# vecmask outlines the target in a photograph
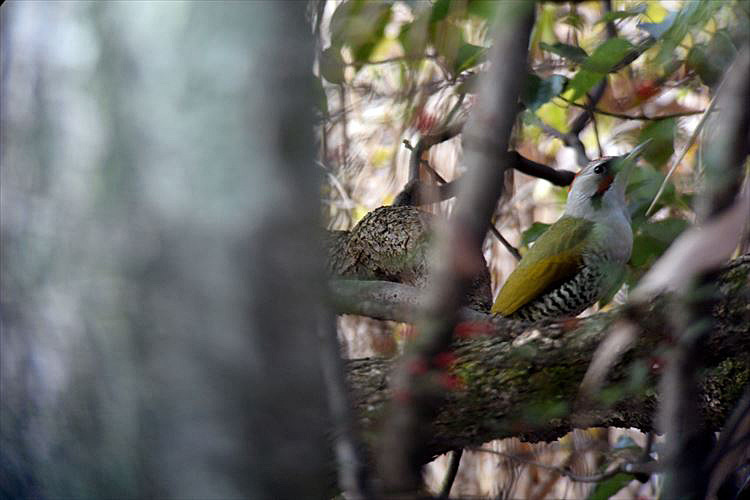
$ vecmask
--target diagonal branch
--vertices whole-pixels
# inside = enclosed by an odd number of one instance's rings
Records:
[[[659,412],[660,427],[667,435],[665,450],[666,467],[664,489],[664,496],[672,498],[705,497],[709,486],[709,477],[705,473],[705,462],[713,447],[712,436],[702,431],[704,424],[698,411],[700,400],[697,394],[699,372],[703,367],[704,349],[713,330],[720,328],[712,322],[711,311],[714,306],[714,270],[710,269],[696,276],[695,281],[679,289],[675,307],[669,316],[675,339],[675,345],[667,354],[667,367],[661,381],[660,392],[663,397]],[[738,195],[743,178],[748,151],[747,139],[750,135],[750,85],[746,76],[750,73],[750,47],[746,47],[739,54],[725,79],[725,90],[718,95],[723,112],[715,124],[714,138],[707,148],[704,188],[696,206],[699,220],[708,225],[730,214],[737,204],[746,205]],[[740,223],[738,229],[724,234],[722,240],[739,244]]]
[[[427,169],[441,184],[436,185],[426,184],[419,180],[409,181],[392,205],[399,206],[409,205],[413,206],[429,204],[447,200],[456,196],[461,182],[461,178],[446,182],[432,169]],[[512,168],[524,174],[545,180],[557,186],[565,187],[571,184],[575,176],[574,172],[562,169],[556,169],[529,159],[514,151],[508,151],[505,156],[498,157],[498,163],[506,162],[507,168]]]
[[[698,115],[705,113],[707,110],[695,110],[652,116],[641,114],[631,114],[619,113],[598,108],[591,109],[589,106],[571,101],[571,100],[561,96],[556,96],[555,98],[559,99],[572,106],[584,109],[589,109],[594,112],[594,113],[626,120],[650,121],[654,121],[672,118],[677,118]]]

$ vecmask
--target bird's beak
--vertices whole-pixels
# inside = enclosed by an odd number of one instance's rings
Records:
[[[653,139],[649,138],[632,149],[630,153],[621,158],[614,167],[615,169],[617,180],[622,179],[622,183],[626,182],[629,176],[641,155],[644,151],[646,147]]]
[[[644,150],[647,145],[654,139],[648,138],[643,142],[635,147],[627,156],[626,154],[625,160],[637,160],[640,156]]]

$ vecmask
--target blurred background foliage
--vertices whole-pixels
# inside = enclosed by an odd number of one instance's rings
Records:
[[[725,71],[750,35],[748,2],[613,0],[539,3],[529,49],[528,70],[513,140],[514,149],[526,157],[553,167],[577,171],[587,159],[624,153],[637,144],[651,138],[640,167],[629,180],[628,192],[635,246],[620,291],[602,302],[619,302],[679,234],[695,220],[691,201],[703,178],[704,124]],[[349,229],[370,210],[390,203],[408,180],[410,150],[403,144],[463,123],[475,102],[476,83],[484,69],[497,2],[490,0],[453,0],[381,2],[321,0],[310,5],[318,50],[316,73],[320,79],[320,164],[329,180],[323,192],[324,212],[330,229]],[[502,474],[495,468],[500,458],[465,453],[455,493],[529,498],[545,490],[553,497],[590,495],[607,499],[633,480],[618,476],[602,487],[576,484],[538,469],[517,475],[519,465],[506,462]],[[567,190],[515,172],[505,179],[509,188],[493,219],[497,229],[522,252],[562,213]],[[394,353],[410,331],[407,326],[348,317],[339,320],[340,334],[351,357]],[[543,455],[553,446],[558,452],[552,462],[578,461],[576,450],[608,443],[608,449],[625,437],[644,446],[644,435],[614,431],[594,436],[575,433],[560,442],[530,451]],[[446,180],[458,179],[464,171],[460,136],[431,148],[423,158]],[[483,246],[496,290],[516,264],[514,258],[491,236]],[[618,494],[618,499],[658,493],[657,477],[644,485],[636,481]],[[636,392],[648,370],[637,366],[628,387],[611,388],[613,400]],[[598,453],[580,452],[589,474],[604,462]],[[441,457],[426,473],[438,485],[447,459]],[[510,440],[490,444],[496,450],[519,449],[529,445]],[[422,207],[436,213],[449,214],[452,201]],[[422,181],[434,182],[433,177],[422,172]]]

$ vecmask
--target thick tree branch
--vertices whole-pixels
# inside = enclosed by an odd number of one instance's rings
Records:
[[[520,172],[530,176],[546,180],[557,186],[567,186],[571,184],[576,174],[570,170],[555,169],[546,165],[535,162],[526,158],[514,151],[508,153],[509,155],[508,165]]]
[[[417,320],[419,311],[425,304],[424,291],[413,286],[387,281],[343,279],[334,279],[329,282],[329,292],[334,309],[339,314],[348,314],[366,316],[376,319],[410,323]],[[496,332],[502,324],[505,329],[507,320],[470,307],[462,307],[459,311],[459,320],[481,323],[492,323]]]
[[[461,323],[457,331],[465,335],[478,332],[483,335],[455,342],[454,360],[442,376],[445,383],[454,387],[441,407],[437,418],[424,429],[430,440],[419,458],[424,462],[436,455],[453,449],[479,445],[490,440],[514,436],[533,441],[550,441],[573,429],[581,415],[571,416],[581,382],[591,357],[613,323],[629,313],[619,308],[611,312],[597,314],[574,323],[556,323],[527,328],[514,321],[471,311],[472,323]],[[720,430],[750,379],[750,256],[745,256],[726,265],[717,281],[721,295],[712,313],[717,325],[705,350],[706,371],[701,384],[700,410],[709,430]],[[661,296],[642,312],[643,333],[610,372],[606,393],[620,395],[616,402],[587,408],[586,421],[589,426],[635,427],[645,431],[653,429],[653,418],[657,405],[655,389],[661,345],[667,341],[662,322],[667,300]],[[348,361],[348,376],[363,428],[378,432],[390,390],[392,359],[370,358]]]

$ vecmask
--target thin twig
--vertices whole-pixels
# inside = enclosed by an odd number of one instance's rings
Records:
[[[350,147],[348,131],[348,114],[346,110],[346,88],[343,84],[338,86],[339,92],[339,96],[341,104],[342,117],[341,117],[342,128],[341,132],[342,136],[343,158],[339,159],[344,166],[348,165]]]
[[[693,144],[701,131],[715,104],[722,88],[727,80],[727,78],[724,78],[717,89],[707,108],[703,113],[699,122],[688,141],[684,144],[680,153],[672,163],[667,173],[654,198],[644,215],[649,216],[657,203],[670,179],[677,167],[682,161],[688,150]]]
[[[750,427],[750,389],[748,389],[737,404],[731,415],[726,422],[716,445],[707,459],[705,465],[705,470],[710,471],[710,479],[709,493],[715,492],[731,473],[728,472],[742,457],[742,447],[746,447],[750,434],[740,435]]]
[[[617,29],[614,22],[611,20],[606,22],[606,30],[608,38],[614,38],[618,36]],[[606,0],[603,2],[604,13],[606,14],[614,11],[612,3],[612,0]]]
[[[574,473],[568,469],[530,460],[521,456],[494,450],[480,447],[471,447],[470,451],[483,452],[501,456],[510,460],[551,471],[559,474],[573,481],[579,482],[596,483],[610,478],[621,472],[625,472],[622,463],[617,465],[615,468],[603,473],[594,475],[586,476],[579,475]]]
[[[464,449],[458,448],[452,451],[450,458],[449,466],[441,488],[441,491],[438,498],[441,499],[445,499],[449,498],[449,495],[456,478],[463,452]]]
[[[492,233],[516,260],[520,261],[522,257],[519,251],[509,242],[508,242],[494,225],[495,224],[490,224],[489,228]]]
[[[567,146],[573,148],[577,155],[577,159],[580,164],[586,165],[590,161],[586,153],[585,147],[578,136],[572,133],[564,133],[547,123],[541,122],[541,127],[544,132],[562,141]]]
[[[375,61],[357,62],[347,63],[347,66],[374,65],[381,65],[393,63],[406,62],[416,62],[424,60],[432,60],[437,58],[437,55],[433,54],[423,54],[419,56],[412,56],[408,57],[404,56],[399,56]]]
[[[646,443],[643,448],[643,453],[641,459],[642,462],[646,462],[650,457],[651,451],[655,438],[655,434],[652,430],[646,433]]]
[[[457,123],[446,128],[434,134],[426,135],[419,139],[415,147],[407,140],[403,141],[404,145],[412,152],[410,159],[409,177],[409,181],[417,180],[419,175],[419,168],[422,154],[434,145],[447,141],[455,137],[461,133],[464,123]]]
[[[603,78],[591,93],[587,94],[588,100],[588,107],[585,112],[578,116],[571,125],[570,132],[577,136],[585,127],[589,120],[594,119],[593,111],[605,93],[608,82],[608,78]],[[617,37],[617,31],[613,21],[606,22],[606,34],[608,39]],[[613,11],[612,4],[612,0],[606,0],[602,2],[603,4],[603,9],[605,13]],[[599,147],[599,156],[601,156],[601,147]]]
[[[457,101],[451,109],[445,119],[444,123],[450,124],[456,114],[461,107],[464,101],[466,93],[461,93],[458,97]]]
[[[330,168],[324,163],[320,161],[316,161],[315,163],[323,169],[343,201],[350,208],[357,206],[346,191],[343,185]]]
[[[652,121],[698,115],[706,112],[709,110],[702,110],[688,111],[655,116],[648,116],[644,114],[631,115],[609,111],[598,108],[591,110],[595,113],[607,116],[628,120]],[[586,105],[581,104],[561,96],[555,96],[556,98],[561,100],[570,105],[583,109],[587,109]]]
[[[597,146],[598,152],[598,156],[601,157],[603,156],[603,151],[601,143],[600,138],[597,122],[595,117],[593,113],[589,113],[591,114],[591,120],[594,130]],[[592,106],[591,101],[589,98],[590,105],[590,109],[593,109],[593,104]]]
[[[603,79],[596,87],[593,92],[587,94],[588,102],[588,106],[581,106],[585,111],[579,114],[570,124],[570,132],[568,133],[578,136],[593,117],[592,111],[596,106],[605,93],[607,84],[607,80]]]

